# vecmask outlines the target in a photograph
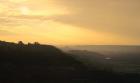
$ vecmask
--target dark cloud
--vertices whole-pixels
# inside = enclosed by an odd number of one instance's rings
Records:
[[[88,28],[95,31],[99,32],[103,32],[110,33],[126,37],[136,38],[140,38],[139,36],[140,30],[140,4],[139,6],[140,2],[139,0],[102,0],[60,0],[60,1],[56,3],[62,6],[67,8],[68,10],[72,12],[73,13],[69,15],[55,16],[52,18],[56,21],[68,24],[85,28]]]

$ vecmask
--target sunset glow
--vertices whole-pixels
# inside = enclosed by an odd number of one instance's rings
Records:
[[[140,35],[139,37],[140,29],[140,15],[139,17],[140,11],[139,12],[140,5],[140,1],[136,0],[120,0],[122,1],[110,0],[105,1],[103,0],[0,0],[0,40],[10,41],[15,42],[21,40],[25,42],[32,42],[37,41],[41,43],[49,44],[62,45],[67,45],[96,44],[100,44],[104,45],[109,44],[126,45],[135,45],[140,44]]]

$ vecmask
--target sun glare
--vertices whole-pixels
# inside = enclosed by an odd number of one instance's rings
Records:
[[[28,15],[30,11],[30,9],[28,7],[24,6],[23,7],[19,7],[21,8],[19,9],[22,15]]]

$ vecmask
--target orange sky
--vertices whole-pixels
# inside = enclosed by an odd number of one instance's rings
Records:
[[[0,0],[0,40],[10,41],[15,42],[21,40],[25,42],[32,42],[37,41],[41,43],[49,44],[62,45],[73,45],[98,44],[107,45],[105,44],[134,45],[139,45],[140,43],[140,34],[139,36],[140,30],[140,1],[138,0]]]

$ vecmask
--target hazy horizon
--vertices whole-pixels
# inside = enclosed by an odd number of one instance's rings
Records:
[[[67,46],[65,47],[70,46],[140,46],[140,44],[129,44],[131,45],[127,44],[55,44],[47,42],[48,43],[43,43],[36,41],[24,41],[20,40],[14,41],[0,40],[1,41],[9,42],[14,43],[19,43],[17,42],[21,41],[25,44],[32,43],[30,44],[35,44],[33,43],[38,42],[39,44],[48,45],[52,45],[60,47],[58,46],[63,47]]]

